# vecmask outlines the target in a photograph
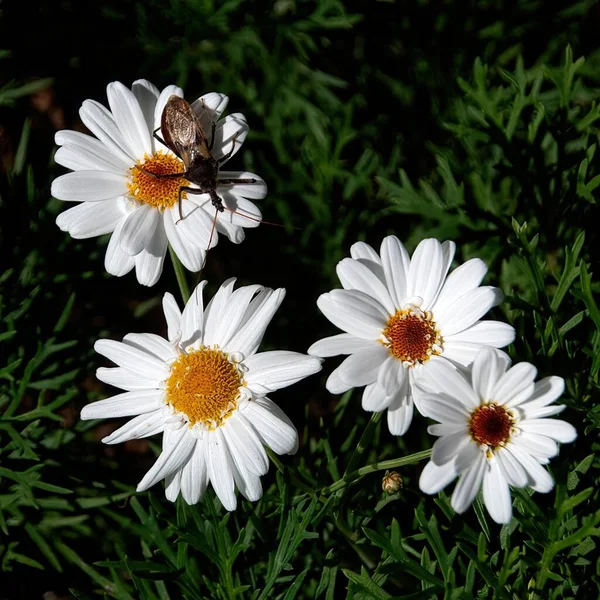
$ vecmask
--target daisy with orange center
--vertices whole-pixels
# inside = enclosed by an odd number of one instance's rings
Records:
[[[80,110],[81,120],[95,137],[74,131],[59,131],[54,138],[59,148],[55,155],[55,162],[74,171],[53,180],[52,195],[60,200],[79,203],[58,215],[57,226],[79,239],[111,233],[105,259],[105,269],[112,274],[120,277],[135,268],[138,282],[150,286],[156,283],[161,274],[168,244],[173,249],[184,266],[191,271],[199,271],[204,264],[207,249],[216,245],[221,233],[237,244],[244,240],[244,228],[259,226],[262,214],[252,201],[262,199],[266,194],[265,182],[254,174],[237,171],[219,171],[217,180],[245,178],[255,180],[253,184],[218,184],[217,192],[226,210],[216,213],[216,231],[212,228],[216,212],[208,194],[181,194],[181,218],[179,210],[179,190],[183,187],[198,187],[181,177],[159,179],[151,175],[184,173],[184,164],[152,134],[157,130],[160,137],[161,116],[166,103],[172,95],[183,96],[182,89],[172,85],[160,91],[147,80],[137,80],[130,89],[116,81],[107,86],[109,110],[94,100],[86,100]],[[207,136],[212,136],[213,122],[215,131],[211,154],[222,165],[237,153],[249,131],[244,115],[237,113],[221,118],[228,103],[227,95],[209,92],[191,105]]]
[[[554,404],[564,391],[564,379],[552,376],[534,383],[537,371],[530,363],[521,363],[510,368],[510,359],[505,353],[485,347],[478,353],[468,378],[450,364],[439,361],[433,364],[429,378],[419,380],[417,386],[421,389],[420,404],[422,412],[438,423],[429,427],[428,432],[440,438],[434,443],[431,460],[421,473],[420,484],[422,491],[431,494],[437,493],[458,477],[451,501],[452,508],[460,514],[468,509],[479,490],[483,488],[483,500],[490,515],[497,523],[508,523],[513,515],[509,485],[518,488],[529,487],[540,492],[549,492],[555,484],[544,465],[559,452],[557,442],[564,443],[572,442],[576,437],[576,430],[566,421],[546,418],[560,413],[566,407]]]
[[[259,286],[248,286],[233,290],[235,279],[225,282],[204,309],[202,292],[206,281],[198,286],[181,312],[171,294],[165,294],[163,305],[168,327],[168,340],[153,334],[127,334],[122,342],[103,340],[96,341],[95,350],[119,365],[115,368],[99,368],[97,374],[100,380],[129,391],[84,407],[80,417],[88,419],[134,416],[130,421],[102,440],[109,445],[163,433],[163,451],[136,489],[143,491],[162,480],[166,479],[166,497],[173,502],[180,494],[189,505],[198,502],[210,482],[225,508],[232,511],[236,506],[236,487],[249,500],[258,500],[262,494],[260,477],[267,472],[269,465],[264,445],[279,454],[296,452],[298,438],[293,424],[268,395],[320,370],[322,361],[303,354],[286,351],[256,352],[267,326],[284,297],[284,289],[273,290]]]
[[[514,329],[505,323],[480,319],[503,299],[500,289],[479,285],[488,270],[484,262],[478,259],[469,260],[448,274],[454,255],[455,243],[426,239],[418,245],[411,258],[401,242],[394,235],[383,239],[379,253],[363,242],[352,245],[351,256],[338,263],[337,272],[344,289],[331,291],[318,299],[317,304],[326,317],[344,333],[318,341],[309,348],[309,354],[323,357],[349,355],[327,380],[327,389],[333,393],[342,393],[353,387],[366,386],[361,400],[363,408],[369,411],[387,411],[388,427],[393,434],[403,435],[411,424],[415,404],[419,408],[415,382],[428,375],[431,365],[439,361],[468,367],[481,347],[504,347],[514,339]]]

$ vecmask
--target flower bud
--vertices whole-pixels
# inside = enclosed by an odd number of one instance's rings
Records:
[[[384,476],[382,480],[382,487],[383,491],[390,495],[395,493],[399,491],[403,486],[403,482],[402,478],[398,472],[394,471],[386,471]]]

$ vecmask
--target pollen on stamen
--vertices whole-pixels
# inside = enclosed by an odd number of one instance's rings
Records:
[[[504,407],[499,405],[494,402],[490,402],[482,405],[473,412],[470,419],[469,430],[472,439],[479,444],[485,446],[492,452],[498,447],[502,447],[509,441],[514,423],[514,419]]]
[[[183,173],[185,169],[181,160],[171,154],[167,154],[162,151],[158,151],[151,156],[145,155],[144,160],[139,162],[130,169],[130,180],[128,184],[129,194],[138,202],[147,204],[162,211],[175,205],[178,201],[179,188],[190,184],[184,177],[179,178],[159,179],[149,174],[150,173],[157,175],[177,173]],[[182,198],[187,197],[183,191]]]
[[[185,415],[190,427],[199,424],[208,429],[216,429],[230,416],[237,406],[236,400],[240,394],[240,387],[245,385],[238,367],[227,354],[216,348],[202,348],[181,354],[171,367],[171,372],[166,384],[166,401],[176,413]]]
[[[408,366],[425,363],[431,356],[442,353],[442,338],[430,313],[409,309],[398,310],[389,320],[386,327],[382,333],[384,345],[388,347],[390,354]]]

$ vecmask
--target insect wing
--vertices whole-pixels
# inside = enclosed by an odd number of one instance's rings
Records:
[[[204,158],[212,158],[208,149],[206,136],[196,115],[189,104],[183,98],[173,95],[168,100],[163,111],[161,119],[161,128],[165,143],[183,162],[187,169],[197,156]]]

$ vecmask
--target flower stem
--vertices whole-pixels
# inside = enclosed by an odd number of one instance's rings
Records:
[[[355,470],[363,454],[371,440],[380,421],[384,413],[383,412],[374,412],[357,445],[352,454],[347,467],[344,472],[344,477],[350,472]]]
[[[169,247],[169,251],[170,255],[174,268],[175,272],[181,295],[183,299],[184,304],[187,303],[190,296],[190,291],[188,283],[186,278],[186,274],[183,265],[177,256],[170,244]]]
[[[428,459],[431,455],[432,449],[422,451],[404,457],[370,464],[363,467],[353,472],[344,475],[340,480],[329,486],[320,490],[320,494],[330,494],[343,489],[353,482],[368,474],[381,470],[392,469],[416,463],[423,460]]]

